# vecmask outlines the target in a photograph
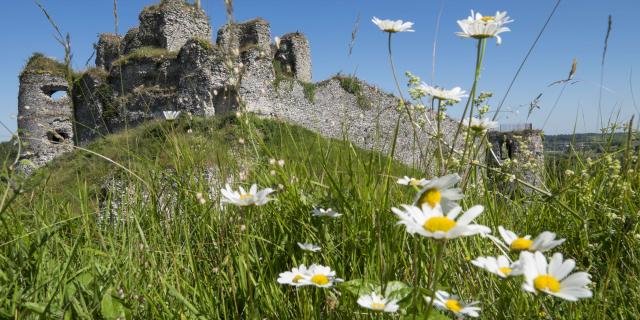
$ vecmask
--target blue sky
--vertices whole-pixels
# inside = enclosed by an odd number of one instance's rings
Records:
[[[471,9],[492,15],[497,10],[506,10],[514,21],[510,26],[512,32],[503,34],[503,44],[497,47],[494,40],[488,45],[479,90],[495,92],[495,96],[490,102],[495,109],[518,66],[557,0],[394,0],[235,0],[235,15],[239,21],[261,16],[271,23],[273,36],[293,31],[302,31],[310,38],[313,60],[314,81],[322,80],[338,72],[355,73],[361,78],[391,92],[394,88],[386,54],[386,37],[369,21],[373,17],[415,21],[415,32],[394,35],[395,61],[400,72],[411,71],[430,83],[445,87],[461,86],[468,91],[472,82],[475,47],[474,41],[455,36],[457,20],[466,18]],[[569,133],[576,126],[577,132],[592,132],[598,129],[598,97],[600,77],[600,62],[608,14],[613,15],[613,30],[610,38],[605,71],[602,109],[606,117],[619,114],[620,120],[627,119],[636,112],[632,101],[631,88],[635,89],[635,94],[640,100],[640,43],[637,32],[637,13],[640,8],[640,0],[564,0],[525,67],[507,100],[504,109],[514,111],[501,114],[500,121],[504,123],[525,122],[528,102],[542,92],[541,107],[529,120],[540,129],[562,86],[546,87],[549,83],[567,76],[573,58],[578,58],[577,83],[567,87],[556,109],[543,129],[548,133]],[[3,49],[0,58],[0,119],[13,130],[16,126],[18,75],[27,58],[36,51],[60,58],[63,54],[47,21],[31,0],[14,0],[0,14],[0,27],[4,32]],[[93,51],[92,45],[100,32],[109,32],[114,30],[111,0],[42,0],[42,4],[48,9],[63,31],[71,33],[75,68],[82,69]],[[120,0],[119,11],[121,33],[136,25],[138,12],[155,0]],[[222,0],[201,0],[216,32],[224,22],[224,6]],[[443,7],[437,47],[435,78],[432,83],[432,51],[437,15]],[[348,56],[351,31],[359,15],[360,27],[352,56]],[[449,108],[454,117],[462,112],[463,104]],[[0,140],[6,140],[10,134],[2,131]],[[630,85],[632,69],[634,74]]]

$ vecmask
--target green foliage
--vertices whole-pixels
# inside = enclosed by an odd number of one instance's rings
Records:
[[[120,66],[132,63],[144,61],[160,61],[164,59],[176,59],[178,52],[170,52],[164,48],[160,48],[147,46],[145,47],[139,48],[128,54],[120,57],[111,64],[114,66]]]
[[[371,101],[365,96],[362,89],[362,85],[359,80],[354,77],[336,76],[334,78],[338,80],[342,88],[347,92],[356,96],[358,106],[363,109],[371,109],[372,105]]]
[[[34,53],[29,59],[22,71],[19,77],[22,77],[28,74],[50,74],[55,76],[66,77],[67,67],[62,63],[52,58],[47,57],[41,53]]]
[[[15,143],[15,139],[9,140],[11,141],[0,142],[0,172],[8,164],[12,163],[15,159],[18,151],[18,147]]]

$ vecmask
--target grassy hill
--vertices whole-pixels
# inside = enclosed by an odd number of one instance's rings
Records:
[[[395,183],[396,178],[408,175],[419,177],[424,173],[387,160],[387,156],[354,148],[349,142],[326,139],[299,127],[252,117],[219,116],[211,119],[183,118],[175,122],[152,122],[124,133],[113,135],[59,158],[24,182],[24,191],[13,199],[11,190],[1,189],[6,199],[0,212],[0,318],[131,319],[179,318],[184,319],[370,319],[372,315],[356,305],[357,296],[381,285],[395,288],[404,313],[410,312],[413,297],[423,311],[427,306],[421,296],[429,294],[430,276],[441,242],[407,234],[390,209],[413,201],[416,190]],[[636,301],[640,300],[640,266],[636,248],[640,245],[638,221],[640,177],[623,173],[638,168],[637,161],[620,163],[617,156],[603,155],[601,159],[573,161],[547,175],[548,194],[530,193],[502,194],[485,180],[474,181],[464,191],[463,209],[479,203],[486,209],[475,221],[491,228],[495,235],[500,224],[523,235],[551,230],[567,241],[555,250],[575,260],[578,269],[592,274],[594,298],[572,303],[543,294],[533,295],[523,291],[521,278],[501,279],[469,264],[475,257],[501,254],[487,238],[475,237],[448,240],[439,262],[438,288],[459,294],[466,300],[481,300],[482,316],[487,319],[536,318],[633,318],[640,314]],[[277,283],[278,274],[302,263],[328,265],[346,282],[329,289],[285,286]],[[256,185],[274,188],[273,201],[261,207],[238,208],[220,204],[219,190],[227,181],[234,187]],[[344,215],[336,219],[311,217],[310,211],[315,207],[332,208]],[[315,253],[300,250],[296,242],[312,242],[323,248]],[[104,188],[107,181],[118,181],[115,187]],[[285,160],[282,166],[269,160]]]

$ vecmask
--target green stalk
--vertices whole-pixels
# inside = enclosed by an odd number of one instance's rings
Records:
[[[485,39],[478,39],[476,58],[476,64],[474,76],[474,81],[468,99],[453,140],[452,141],[451,149],[449,155],[445,164],[445,172],[453,154],[454,149],[456,145],[456,142],[462,129],[467,112],[471,106],[472,109],[473,101],[475,100],[475,96],[478,82],[481,72],[481,68],[483,60],[485,49]],[[465,149],[467,148],[466,141],[465,143]],[[464,150],[463,152],[463,160],[464,158]],[[472,111],[471,114],[472,117]]]
[[[438,283],[438,273],[442,258],[443,253],[446,246],[446,238],[445,240],[437,242],[437,246],[436,251],[437,249],[433,271],[429,280],[430,283],[429,288],[431,292],[430,300],[426,314],[425,319],[429,319],[429,316],[433,307],[433,303],[435,298],[435,293]]]

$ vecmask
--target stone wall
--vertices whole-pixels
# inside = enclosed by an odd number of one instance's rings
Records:
[[[113,62],[120,57],[121,45],[122,39],[117,35],[110,33],[104,33],[99,35],[98,43],[94,45],[96,52],[96,57],[95,61],[96,67],[103,68],[109,70]]]
[[[279,66],[283,72],[291,74],[294,78],[304,82],[312,82],[312,64],[310,47],[307,38],[302,33],[296,32],[286,34],[281,37],[279,47],[276,52],[275,59],[279,62]]]
[[[488,137],[491,147],[487,155],[487,164],[492,167],[497,168],[506,174],[494,174],[494,179],[503,180],[503,184],[497,184],[505,191],[511,191],[515,189],[518,184],[506,181],[509,175],[514,174],[517,178],[537,187],[543,185],[544,159],[544,150],[542,138],[542,132],[538,130],[524,130],[520,131],[499,132],[495,131],[489,132]]]
[[[53,93],[69,92],[68,83],[64,76],[61,65],[54,60],[39,56],[34,56],[27,65],[20,77],[20,84],[18,100],[18,121],[19,135],[24,144],[21,157],[24,160],[28,160],[36,167],[42,166],[56,157],[65,152],[72,150],[74,135],[72,120],[72,104],[69,96],[65,95],[56,99],[52,98]],[[25,170],[31,170],[26,165]],[[58,68],[50,68],[54,65]]]

